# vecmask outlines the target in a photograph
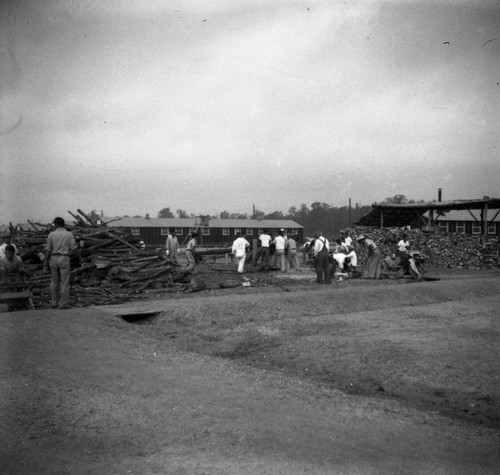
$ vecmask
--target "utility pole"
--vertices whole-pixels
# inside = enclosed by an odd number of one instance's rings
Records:
[[[349,198],[349,227],[352,227],[352,213],[351,198]]]

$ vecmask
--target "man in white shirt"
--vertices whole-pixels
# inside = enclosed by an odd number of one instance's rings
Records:
[[[270,254],[270,245],[272,238],[267,229],[264,229],[262,234],[259,237],[259,239],[261,246],[257,254],[256,262],[258,262],[261,257],[262,260],[262,268],[267,271],[269,270]]]
[[[317,274],[317,282],[320,284],[326,283],[327,284],[331,283],[329,268],[329,261],[328,257],[329,251],[329,243],[327,239],[323,237],[322,232],[315,232],[314,235],[315,240],[314,249],[315,262]]]
[[[179,250],[179,245],[178,240],[175,234],[175,229],[170,229],[168,235],[166,242],[166,254],[167,258],[176,264],[178,264],[177,258]]]
[[[248,241],[240,234],[242,233],[237,233],[237,237],[233,243],[232,248],[232,254],[236,257],[238,265],[238,270],[237,272],[242,274],[244,271],[244,265],[246,258],[246,252],[250,245]]]
[[[196,244],[197,232],[192,232],[191,235],[190,239],[187,244],[186,249],[187,266],[188,270],[194,270],[196,257]]]
[[[273,241],[275,245],[275,250],[276,256],[279,262],[281,272],[286,272],[286,259],[285,254],[286,244],[286,240],[284,236],[284,231],[280,229],[278,236],[277,235]]]
[[[397,247],[398,245],[397,256],[400,258],[402,267],[405,272],[409,271],[409,255],[408,253],[410,245],[407,234],[403,234],[402,239],[398,242]]]
[[[347,272],[351,259],[346,254],[342,253],[335,253],[337,254],[333,254],[334,263],[336,264],[336,269],[343,272]]]
[[[352,248],[352,239],[347,231],[345,231],[340,233],[346,246]]]

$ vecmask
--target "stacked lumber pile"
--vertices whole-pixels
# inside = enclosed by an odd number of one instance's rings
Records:
[[[490,237],[485,240],[482,251],[481,258],[481,262],[483,267],[490,269],[496,268],[500,268],[500,248],[499,239],[496,237]]]
[[[72,232],[79,247],[75,254],[71,259],[71,306],[82,306],[118,303],[148,296],[149,291],[184,291],[191,278],[191,272],[167,260],[164,253],[153,250],[142,249],[139,243],[140,239],[131,235],[128,231],[117,229],[110,230],[106,225],[98,225],[82,211],[78,210],[79,215],[69,212],[75,219],[73,225],[65,226]],[[45,246],[49,232],[53,229],[50,224],[30,223],[32,230],[16,230],[14,226],[9,226],[12,242],[16,246],[30,276],[29,283],[32,287],[36,307],[45,307],[50,305],[50,275],[42,272]]]
[[[418,229],[408,231],[404,231],[408,236],[411,250],[420,251],[425,260],[425,265],[429,267],[444,268],[491,269],[500,267],[499,256],[499,241],[498,237],[473,236],[454,233],[444,234],[435,234],[425,233]],[[358,236],[363,234],[372,238],[379,248],[383,256],[389,255],[397,250],[397,243],[401,238],[403,230],[391,228],[378,229],[362,227],[346,228],[355,243]],[[362,246],[355,246],[362,264],[366,259],[366,249]]]

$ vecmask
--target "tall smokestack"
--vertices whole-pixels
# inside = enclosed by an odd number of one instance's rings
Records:
[[[441,202],[442,200],[442,189],[440,188],[438,188],[438,202]]]

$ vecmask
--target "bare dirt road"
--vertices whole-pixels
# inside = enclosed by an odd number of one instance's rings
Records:
[[[500,465],[500,323],[499,308],[500,272],[466,272],[442,274],[440,281],[416,283],[357,281],[318,286],[307,280],[299,284],[283,278],[279,287],[231,289],[224,291],[191,294],[119,306],[72,309],[67,311],[41,310],[0,314],[0,374],[1,378],[0,473],[107,473],[237,474],[368,473],[468,474],[497,473]],[[128,324],[120,315],[157,310],[157,317]]]

